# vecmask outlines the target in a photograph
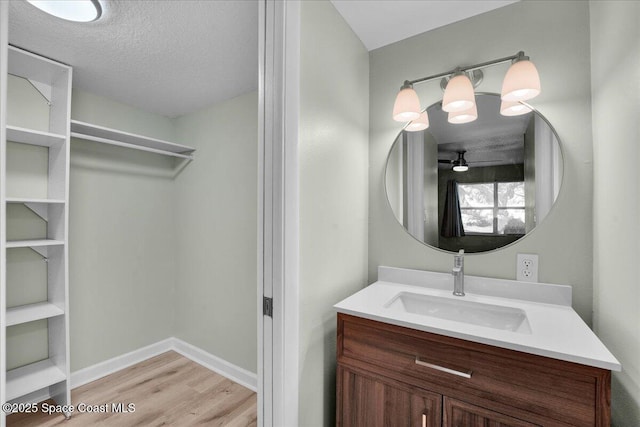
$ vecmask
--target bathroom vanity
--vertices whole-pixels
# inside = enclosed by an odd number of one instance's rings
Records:
[[[571,288],[566,286],[529,283],[467,276],[466,297],[452,296],[452,276],[448,274],[380,267],[378,281],[336,305],[338,313],[337,348],[337,426],[610,426],[610,372],[621,366],[571,307]]]

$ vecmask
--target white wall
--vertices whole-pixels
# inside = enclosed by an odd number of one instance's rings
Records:
[[[74,91],[71,118],[181,143],[197,148],[194,160],[181,170],[179,159],[73,139],[71,162],[70,273],[72,371],[173,336],[177,337],[233,364],[255,373],[257,352],[256,312],[257,172],[257,93],[253,92],[173,120],[133,108],[86,92]]]
[[[368,52],[329,1],[303,2],[301,6],[301,63],[299,140],[300,202],[300,329],[300,368],[299,421],[304,427],[333,425],[335,418],[335,369],[336,315],[332,305],[365,286],[367,277],[367,193],[368,137]]]
[[[169,157],[80,140],[72,139],[71,152],[69,252],[70,339],[72,372],[172,336],[175,277],[175,233],[172,171],[174,161]],[[174,139],[173,125],[168,118],[146,112],[85,92],[74,90],[72,100],[72,119],[170,140]]]
[[[592,160],[589,57],[589,11],[587,2],[565,1],[543,2],[524,0],[402,41],[370,52],[370,61],[369,240],[369,282],[376,281],[378,265],[385,265],[442,271],[451,271],[452,255],[422,245],[409,236],[397,222],[387,204],[383,186],[384,168],[387,154],[401,126],[390,118],[396,93],[404,80],[415,79],[451,69],[459,65],[468,65],[514,54],[522,49],[531,57],[539,71],[542,83],[542,94],[531,103],[554,124],[561,140],[565,162],[563,186],[555,206],[544,222],[529,235],[514,245],[486,254],[470,255],[466,258],[465,270],[468,274],[515,279],[516,252],[539,253],[540,266],[539,277],[541,281],[573,285],[574,308],[589,323],[591,319],[592,303]],[[485,80],[477,90],[485,92],[500,92],[502,79],[508,68],[504,65],[485,70]],[[425,107],[441,99],[442,94],[437,81],[415,87]]]
[[[154,113],[150,113],[128,105],[88,92],[74,89],[72,97],[72,119],[100,125],[169,141],[175,141],[176,133],[173,122],[168,118]]]
[[[178,140],[197,149],[196,158],[175,180],[175,228],[177,232],[177,267],[175,305],[175,336],[252,372],[257,371],[257,309],[256,305],[257,267],[257,150],[258,92],[252,92],[177,119],[176,126]]]
[[[594,324],[597,334],[620,361],[623,367],[622,373],[614,373],[612,380],[612,417],[614,426],[625,427],[637,426],[640,419],[640,283],[639,277],[640,245],[640,168],[639,129],[640,105],[640,3],[621,1],[591,1],[590,5],[591,19],[591,47],[594,159]]]

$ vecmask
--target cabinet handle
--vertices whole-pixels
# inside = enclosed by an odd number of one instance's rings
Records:
[[[441,366],[429,363],[423,361],[416,355],[415,364],[426,367],[443,372],[470,379],[472,375],[472,371],[463,372],[451,369]]]

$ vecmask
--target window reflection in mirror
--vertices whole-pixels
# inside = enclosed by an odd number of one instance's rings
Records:
[[[462,224],[467,235],[472,233],[490,235],[525,235],[525,199],[524,180],[513,182],[497,182],[458,184],[458,194],[461,212]]]
[[[410,235],[427,245],[453,252],[463,249],[470,253],[489,251],[511,244],[533,230],[548,214],[558,195],[561,183],[563,162],[558,137],[543,116],[534,111],[521,116],[507,117],[499,115],[500,97],[493,94],[477,94],[476,99],[480,116],[476,121],[465,124],[449,124],[439,102],[427,109],[431,124],[428,130],[417,132],[400,132],[388,156],[385,179],[388,200],[395,217]],[[468,169],[457,167],[454,171],[454,165],[467,164]]]

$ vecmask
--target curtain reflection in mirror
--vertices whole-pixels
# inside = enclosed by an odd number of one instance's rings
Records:
[[[454,180],[447,180],[447,189],[442,222],[441,236],[446,237],[460,237],[465,236],[461,213],[458,191],[458,183]]]

